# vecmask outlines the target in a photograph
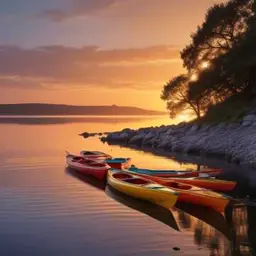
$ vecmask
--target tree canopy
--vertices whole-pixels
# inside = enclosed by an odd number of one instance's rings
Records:
[[[170,111],[172,117],[187,108],[191,108],[199,119],[207,110],[213,104],[224,101],[233,95],[243,92],[247,92],[253,96],[256,91],[256,25],[255,10],[256,4],[254,0],[230,0],[225,3],[213,5],[207,12],[205,16],[205,20],[191,36],[191,43],[184,48],[181,52],[181,56],[183,64],[187,71],[187,74],[180,75],[170,80],[164,87],[161,98],[167,102],[167,107]]]

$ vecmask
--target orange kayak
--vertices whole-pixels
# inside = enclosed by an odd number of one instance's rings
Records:
[[[178,201],[183,202],[199,205],[202,205],[213,209],[220,212],[223,212],[230,201],[230,198],[226,196],[212,191],[207,189],[184,183],[178,182],[174,180],[170,179],[163,179],[161,178],[148,175],[144,175],[138,174],[136,173],[137,176],[140,176],[150,180],[154,181],[159,184],[174,190],[178,192],[179,194]]]
[[[149,177],[147,176],[145,177],[149,178],[154,181],[160,183],[163,181],[164,182],[174,181],[175,182],[180,182],[182,183],[200,187],[203,188],[213,190],[215,191],[228,192],[233,190],[237,184],[237,183],[238,182],[221,180],[213,178],[202,178],[198,177],[186,178],[175,178],[177,177],[169,178],[164,178],[153,176]]]

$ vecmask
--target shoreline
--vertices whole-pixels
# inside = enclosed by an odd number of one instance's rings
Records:
[[[256,168],[256,115],[251,114],[244,117],[240,122],[228,124],[222,123],[214,125],[190,123],[181,123],[177,125],[163,125],[159,127],[149,127],[141,128],[136,130],[127,128],[120,131],[112,132],[101,138],[102,141],[112,144],[133,148],[135,147],[140,150],[156,152],[160,151],[168,153],[177,153],[186,155],[219,158],[227,160],[230,163],[245,165]]]

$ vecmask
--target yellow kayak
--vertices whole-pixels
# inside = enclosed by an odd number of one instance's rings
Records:
[[[107,180],[108,184],[115,189],[127,195],[156,204],[168,209],[172,207],[176,202],[178,198],[179,193],[175,191],[164,186],[158,184],[153,181],[119,170],[112,169],[108,171]]]

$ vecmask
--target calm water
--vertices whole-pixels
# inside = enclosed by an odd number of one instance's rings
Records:
[[[117,192],[92,179],[83,177],[65,168],[65,150],[76,153],[83,149],[94,149],[101,150],[116,156],[132,157],[134,162],[138,166],[181,169],[188,168],[197,168],[193,163],[182,164],[174,160],[125,148],[103,144],[96,138],[84,139],[77,135],[83,131],[98,132],[118,130],[127,127],[152,126],[170,122],[168,119],[158,118],[151,119],[126,117],[114,119],[109,117],[105,118],[70,118],[66,117],[58,118],[20,118],[0,118],[0,200],[1,204],[0,217],[0,255],[75,255],[109,255],[113,256],[126,255],[152,256],[177,255],[253,255],[253,248],[255,244],[256,223],[255,219],[256,211],[253,206],[232,208],[224,216],[208,209],[187,205],[179,205],[171,211],[124,196]]]

